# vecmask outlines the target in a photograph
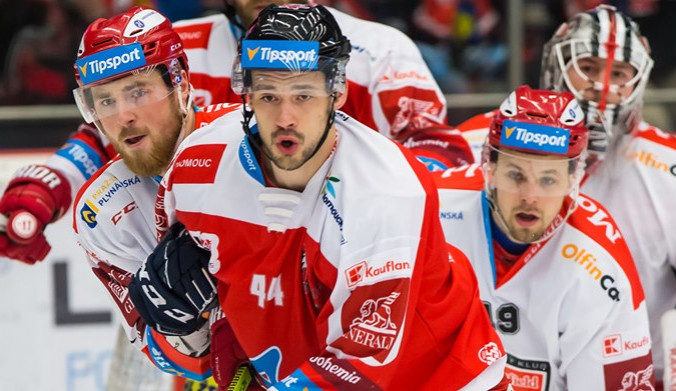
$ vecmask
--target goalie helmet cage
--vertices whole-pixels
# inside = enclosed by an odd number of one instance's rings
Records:
[[[118,330],[110,365],[105,389],[108,391],[175,391],[175,377],[163,372],[157,368],[149,361],[148,357],[133,346],[128,340],[124,330],[120,327]]]

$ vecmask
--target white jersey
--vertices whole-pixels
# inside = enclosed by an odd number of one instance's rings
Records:
[[[582,185],[582,191],[595,199],[610,211],[625,238],[636,264],[645,292],[650,323],[656,378],[662,379],[665,366],[662,342],[663,338],[660,330],[661,318],[665,311],[676,307],[676,236],[676,196],[676,137],[643,122],[634,133],[618,138],[610,148],[602,163],[590,173]],[[482,145],[488,135],[488,128],[495,111],[477,115],[457,127],[471,146],[476,161],[480,161]],[[676,378],[676,369],[672,378]]]
[[[508,353],[507,375],[515,390],[652,390],[653,369],[650,351],[651,347],[646,306],[638,276],[625,242],[612,220],[600,205],[586,196],[579,195],[579,206],[549,239],[542,243],[531,245],[504,275],[496,276],[488,203],[483,191],[483,177],[479,166],[474,165],[459,169],[451,169],[436,177],[440,196],[440,216],[447,240],[467,254],[473,265],[479,281],[480,294]],[[630,388],[632,384],[647,388]]]
[[[81,190],[74,205],[74,226],[80,246],[86,251],[91,266],[95,274],[99,278],[111,295],[125,320],[123,325],[130,341],[141,350],[145,345],[142,336],[146,326],[138,322],[139,318],[128,294],[126,287],[147,257],[157,245],[154,227],[155,222],[154,211],[155,200],[159,184],[159,178],[138,176],[129,169],[119,157],[114,159],[90,179]]]
[[[464,255],[446,245],[437,216],[437,192],[424,166],[401,147],[340,112],[336,112],[335,125],[338,138],[333,152],[300,192],[267,185],[257,156],[241,128],[242,112],[228,114],[187,138],[178,151],[170,169],[164,177],[158,199],[168,212],[158,219],[161,229],[178,221],[212,254],[208,268],[218,280],[219,300],[239,343],[270,389],[454,389],[488,390],[502,381],[505,358],[477,293],[476,280]]]
[[[124,319],[123,326],[130,340],[137,348],[142,349],[146,346],[143,336],[145,325],[140,319],[129,297],[126,287],[147,257],[157,245],[155,223],[155,205],[160,177],[146,177],[135,175],[118,155],[91,177],[78,193],[74,202],[73,223],[78,242],[85,251],[93,271],[109,293]],[[195,114],[195,124],[200,127],[233,110],[239,110],[242,105],[226,105],[221,104],[207,107]]]
[[[676,137],[643,123],[635,133],[618,139],[618,145],[613,146],[598,169],[590,174],[582,186],[583,191],[601,202],[614,217],[633,255],[645,290],[647,307],[649,314],[657,379],[661,379],[664,367],[660,318],[665,311],[676,308]]]

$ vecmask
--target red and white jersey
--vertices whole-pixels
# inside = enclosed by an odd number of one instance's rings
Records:
[[[481,162],[481,158],[483,146],[487,138],[490,125],[497,110],[480,114],[475,116],[457,126],[456,128],[462,135],[468,143],[471,149],[475,162],[477,163]]]
[[[479,300],[475,278],[467,259],[459,252],[446,246],[437,216],[438,201],[432,179],[421,164],[407,151],[341,112],[336,113],[337,144],[331,155],[310,180],[302,192],[267,186],[256,156],[241,128],[242,115],[240,111],[228,114],[186,138],[162,182],[158,200],[167,213],[159,215],[160,228],[181,221],[200,244],[211,250],[210,270],[219,281],[219,301],[242,348],[269,389],[389,389],[489,389],[502,382],[505,359],[501,345]]]
[[[615,219],[633,255],[645,291],[647,306],[650,318],[653,353],[657,378],[661,380],[664,367],[660,321],[663,312],[676,307],[676,240],[676,136],[664,132],[643,122],[633,134],[619,138],[598,168],[592,172],[583,184],[582,190],[602,203]]]
[[[78,193],[74,202],[73,215],[73,225],[79,244],[86,252],[93,271],[108,291],[124,319],[123,325],[130,341],[140,350],[146,346],[143,336],[145,327],[128,295],[127,286],[147,257],[157,245],[155,225],[155,204],[160,178],[138,176],[127,167],[119,155],[91,177]],[[202,126],[233,110],[239,110],[241,105],[221,105],[208,106],[195,114],[196,127]]]
[[[637,272],[626,244],[613,220],[597,202],[584,195],[578,195],[579,206],[550,238],[538,244],[532,244],[505,274],[496,279],[489,207],[483,191],[483,175],[477,164],[435,175],[440,195],[440,217],[447,240],[467,254],[477,275],[481,297],[502,340],[508,356],[506,374],[515,390],[652,390],[654,380],[648,319],[645,300]]]

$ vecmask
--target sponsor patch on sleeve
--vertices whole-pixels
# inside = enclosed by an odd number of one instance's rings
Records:
[[[173,184],[190,184],[213,183],[215,179],[221,159],[226,148],[226,144],[206,144],[189,147],[182,151],[175,159],[172,167],[171,180]]]
[[[55,153],[56,154],[70,161],[80,171],[84,178],[88,179],[102,167],[103,163],[98,153],[91,147],[82,141],[76,140],[71,140]]]
[[[184,49],[206,49],[208,46],[209,39],[213,23],[201,23],[203,24],[198,24],[186,26],[175,26],[174,29],[180,36],[184,46]]]
[[[655,378],[651,354],[649,354],[631,359],[604,365],[603,370],[604,370],[605,390],[623,391],[654,390]]]
[[[408,297],[408,279],[393,279],[379,282],[371,286],[357,287],[343,305],[341,311],[341,319],[343,335],[331,344],[347,354],[358,357],[371,358],[382,364],[386,364],[396,357],[403,324],[405,316]]]

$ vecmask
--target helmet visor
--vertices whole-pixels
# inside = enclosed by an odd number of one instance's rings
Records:
[[[561,197],[570,194],[578,189],[583,170],[581,157],[570,158],[553,155],[537,155],[498,149],[487,143],[484,148],[484,171],[486,175],[487,187],[500,193],[506,193],[526,199],[546,197]]]
[[[104,121],[130,111],[150,108],[154,105],[168,98],[175,89],[167,86],[168,71],[166,67],[152,66],[127,73],[116,79],[86,85],[73,90],[75,101],[85,121],[91,123]]]

